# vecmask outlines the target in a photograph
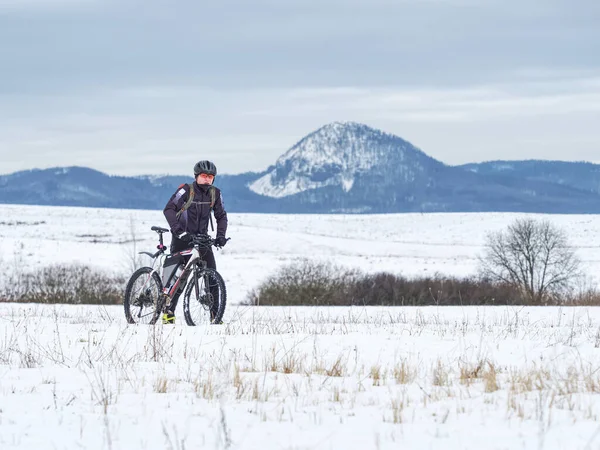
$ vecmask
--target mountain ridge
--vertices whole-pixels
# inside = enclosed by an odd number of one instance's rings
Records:
[[[304,213],[354,213],[502,211],[564,213],[600,213],[600,166],[593,163],[537,160],[513,161],[490,161],[451,166],[435,159],[401,137],[354,122],[335,122],[323,126],[300,139],[264,171],[218,176],[215,183],[222,189],[227,209],[233,212]],[[149,209],[161,209],[179,184],[192,181],[192,176],[160,175],[140,175],[131,177],[108,175],[94,169],[78,166],[33,169],[0,176],[0,203],[10,203]]]
[[[391,164],[402,165],[404,160],[410,159],[411,165],[405,165],[405,176],[415,177],[422,160],[436,161],[402,138],[353,122],[335,122],[324,126],[306,136],[278,158],[272,169],[249,186],[252,191],[262,195],[278,198],[328,186],[340,186],[346,192],[350,191],[357,177],[370,171],[381,173],[385,168],[380,166]]]

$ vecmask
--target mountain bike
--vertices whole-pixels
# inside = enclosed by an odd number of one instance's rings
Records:
[[[195,235],[192,241],[193,247],[173,255],[166,254],[167,247],[163,243],[163,234],[170,231],[164,228],[154,226],[150,229],[159,234],[158,250],[153,254],[149,252],[139,252],[150,256],[153,260],[152,266],[139,268],[132,274],[125,289],[124,308],[127,322],[133,324],[138,323],[155,324],[164,310],[168,308],[174,295],[184,295],[183,302],[184,317],[188,325],[193,326],[205,323],[221,323],[226,305],[226,287],[222,276],[215,270],[207,267],[201,257],[202,251],[215,246],[215,241],[208,235]],[[166,278],[164,268],[165,260],[170,257],[177,257],[183,260]],[[158,274],[162,272],[163,278]]]

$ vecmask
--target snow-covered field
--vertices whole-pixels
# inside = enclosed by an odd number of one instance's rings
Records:
[[[363,269],[367,271],[386,271],[408,275],[431,275],[437,272],[460,276],[474,274],[486,233],[503,229],[517,217],[524,217],[516,214],[401,214],[379,215],[294,215],[230,214],[228,235],[233,240],[216,255],[218,268],[227,283],[230,303],[241,303],[248,292],[283,265],[299,258],[310,258]],[[124,274],[133,272],[132,261],[137,251],[155,251],[157,235],[149,229],[152,225],[167,226],[162,211],[100,209],[9,205],[0,205],[0,261],[4,271],[26,270],[55,262],[80,262]],[[566,231],[589,277],[595,279],[600,270],[600,215],[532,215],[551,221]],[[149,263],[149,258],[141,257],[141,263]]]
[[[232,307],[226,325],[208,327],[126,326],[119,307],[36,306],[0,304],[0,449],[193,449],[197,448],[268,449],[433,449],[592,449],[600,447],[600,310],[592,308],[530,308],[480,307],[458,308],[282,308]]]
[[[506,214],[418,214],[367,216],[335,216],[230,214],[230,243],[216,258],[229,288],[230,301],[223,326],[187,327],[180,321],[176,326],[126,326],[121,307],[51,306],[0,304],[0,449],[193,449],[197,448],[266,449],[435,449],[600,449],[600,308],[451,307],[441,308],[259,308],[239,305],[246,293],[281,266],[297,258],[309,257],[372,271],[382,270],[411,275],[442,273],[465,276],[474,273],[485,233],[503,228],[517,216]],[[0,209],[0,254],[3,270],[25,270],[52,263],[77,261],[123,273],[130,271],[134,250],[150,250],[156,246],[150,225],[165,225],[161,212],[2,205]],[[589,276],[593,278],[600,264],[597,257],[599,216],[543,216],[566,229]]]

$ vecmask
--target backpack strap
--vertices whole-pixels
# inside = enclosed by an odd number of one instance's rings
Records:
[[[178,211],[176,215],[177,219],[179,219],[179,218],[183,212],[187,210],[193,202],[194,196],[194,191],[193,184],[190,183],[188,186],[189,186],[190,190],[189,194],[188,199],[182,207],[180,211]]]
[[[211,185],[209,188],[209,192],[211,200],[210,202],[209,221],[210,219],[211,231],[215,232],[214,231],[214,227],[212,219],[212,214],[214,206],[216,199],[216,191],[215,187]]]
[[[211,210],[213,209],[216,199],[216,191],[215,187],[211,185],[209,188],[209,192],[211,200],[210,205]]]

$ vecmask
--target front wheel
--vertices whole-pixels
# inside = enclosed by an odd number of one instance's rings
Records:
[[[128,323],[133,324],[137,323],[148,324],[155,324],[159,316],[162,304],[162,283],[157,273],[153,272],[151,267],[143,267],[138,269],[133,273],[128,282],[125,290],[124,305],[125,316]]]
[[[183,306],[186,323],[191,326],[213,323],[217,324],[221,322],[225,311],[226,301],[226,289],[224,281],[220,274],[213,269],[208,268],[199,270],[193,272],[185,290]]]

